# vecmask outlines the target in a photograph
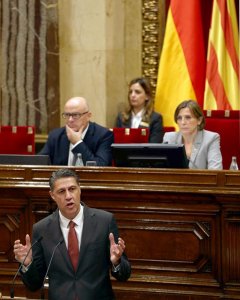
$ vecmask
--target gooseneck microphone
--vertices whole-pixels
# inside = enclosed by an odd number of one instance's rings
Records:
[[[55,246],[52,253],[47,269],[47,270],[44,277],[41,289],[41,299],[44,299],[44,285],[46,281],[46,279],[48,275],[49,270],[54,256],[55,252],[59,245],[63,243],[63,239],[61,239]]]
[[[14,287],[16,278],[20,271],[22,267],[23,267],[27,257],[29,254],[32,248],[44,238],[42,236],[38,238],[31,246],[27,252],[27,253],[19,267],[12,281],[12,284],[10,292],[10,298],[13,299],[14,299]]]

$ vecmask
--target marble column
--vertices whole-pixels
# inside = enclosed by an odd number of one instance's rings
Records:
[[[141,75],[141,10],[142,0],[87,0],[59,0],[59,17],[60,87],[60,105],[62,109],[66,100],[73,96],[80,95],[86,97],[89,102],[91,110],[93,114],[92,120],[105,126],[113,127],[117,113],[122,106],[127,100],[127,84],[133,77]]]

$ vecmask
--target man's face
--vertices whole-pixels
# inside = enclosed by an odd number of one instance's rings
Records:
[[[52,198],[57,204],[59,209],[63,215],[64,216],[69,219],[72,219],[79,213],[80,209],[80,200],[81,190],[79,185],[76,181],[74,177],[64,177],[66,178],[61,178],[56,180],[54,186],[53,191],[49,191]]]
[[[79,131],[80,128],[86,128],[91,116],[91,114],[88,110],[88,109],[84,104],[80,102],[75,100],[72,100],[67,102],[64,108],[64,113],[66,116],[65,121],[66,119],[66,125],[67,125],[75,131]]]

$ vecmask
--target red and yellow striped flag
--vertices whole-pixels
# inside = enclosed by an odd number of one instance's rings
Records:
[[[207,69],[206,78],[206,83],[204,99],[204,109],[235,110],[240,110],[240,98],[239,65],[239,41],[237,21],[236,14],[235,1],[231,0],[214,0],[212,17],[208,49]]]
[[[174,119],[174,112],[178,104],[184,100],[191,99],[196,100],[203,107],[204,86],[205,82],[206,60],[202,22],[200,0],[171,0],[167,19],[166,30],[163,45],[162,53],[160,59],[156,92],[155,105],[155,110],[159,112],[163,115],[164,122],[164,126],[175,126]]]

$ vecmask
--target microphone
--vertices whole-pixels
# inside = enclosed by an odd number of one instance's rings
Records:
[[[59,245],[63,243],[63,239],[59,241],[55,246],[52,253],[47,269],[47,270],[44,277],[41,289],[41,299],[44,299],[44,285],[46,281],[47,276],[52,262],[55,252]]]
[[[14,286],[16,278],[20,271],[22,267],[23,267],[27,257],[29,254],[32,248],[44,238],[42,236],[40,237],[32,244],[23,260],[18,269],[12,281],[12,286],[10,292],[10,298],[13,299],[14,299]]]

